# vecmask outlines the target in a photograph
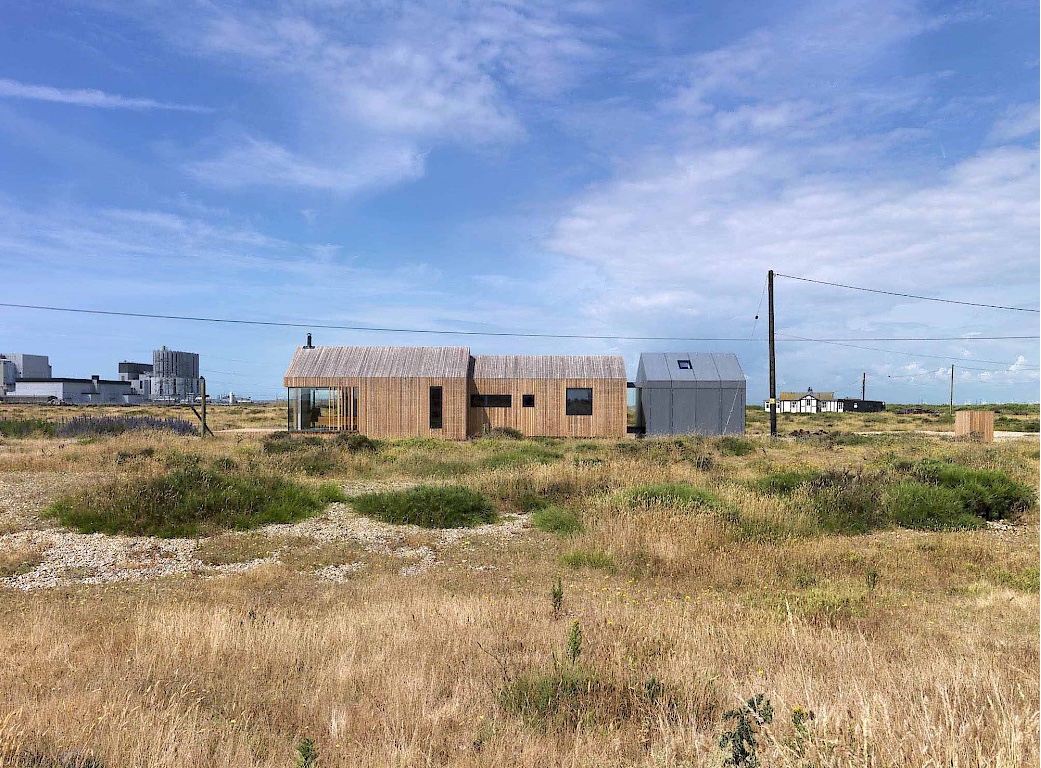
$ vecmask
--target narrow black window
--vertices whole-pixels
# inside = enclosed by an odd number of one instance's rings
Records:
[[[443,424],[443,388],[440,386],[431,386],[429,389],[429,423],[430,429],[441,429]]]
[[[691,362],[688,358],[688,360],[677,360],[679,369],[690,370],[692,367]]]
[[[483,395],[474,393],[471,397],[471,407],[498,408],[512,408],[512,395],[495,394]]]
[[[567,388],[566,393],[566,415],[592,415],[593,411],[593,390],[590,388]]]
[[[523,394],[522,397],[522,407],[527,408],[531,408],[535,407],[535,398],[534,394]]]

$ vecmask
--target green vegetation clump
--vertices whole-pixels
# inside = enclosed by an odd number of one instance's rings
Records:
[[[961,497],[957,490],[941,486],[905,480],[886,489],[885,502],[889,512],[897,523],[908,528],[923,530],[946,530],[979,528],[985,524],[984,519],[971,513],[964,508]]]
[[[562,564],[575,569],[584,568],[598,569],[613,572],[616,568],[614,557],[610,553],[600,550],[575,549],[563,554],[560,558]]]
[[[506,450],[498,451],[486,457],[482,462],[482,466],[494,469],[535,464],[550,464],[562,458],[562,452],[534,443],[523,443]]]
[[[145,535],[169,538],[202,536],[225,530],[246,530],[273,523],[290,523],[315,515],[323,506],[320,495],[302,485],[278,476],[250,473],[224,473],[198,466],[188,466],[148,479],[132,479],[113,482],[57,501],[48,510],[48,514],[65,525],[86,533]]]
[[[354,453],[376,453],[379,449],[379,442],[365,435],[355,432],[344,432],[337,435],[335,442],[349,452]]]
[[[579,516],[572,510],[555,505],[551,505],[534,511],[532,515],[532,522],[539,530],[560,535],[569,535],[584,530],[584,526]]]
[[[966,512],[988,521],[1003,519],[1015,520],[1032,507],[1037,498],[1033,489],[1010,478],[1002,472],[989,470],[977,470],[956,464],[927,459],[923,459],[911,467],[912,476],[926,483],[956,491]]]
[[[340,486],[334,483],[322,483],[316,490],[316,494],[320,501],[324,503],[345,502],[349,501],[349,498]]]
[[[718,439],[717,445],[721,454],[725,456],[745,456],[755,450],[755,445],[752,441],[740,437],[730,436],[723,436]]]
[[[510,427],[495,427],[486,432],[483,437],[491,439],[520,440],[524,439],[524,435],[520,430]]]
[[[495,522],[499,518],[490,501],[482,493],[463,487],[442,487],[420,486],[406,490],[367,494],[351,499],[355,509],[360,514],[392,524],[409,524],[429,528],[460,528]]]
[[[776,495],[789,495],[798,488],[805,486],[821,475],[818,470],[792,470],[768,474],[758,478],[753,482],[753,486],[762,493]]]
[[[830,471],[821,473],[808,484],[810,502],[816,514],[822,530],[826,532],[850,535],[864,534],[891,525],[881,503],[879,477],[858,473]]]
[[[21,438],[33,436],[40,436],[53,437],[56,433],[56,424],[42,419],[5,419],[0,421],[0,435],[9,438]]]
[[[629,500],[634,505],[645,505],[657,504],[682,507],[710,509],[722,509],[726,507],[726,503],[715,494],[700,488],[685,483],[663,483],[636,487],[629,491]]]

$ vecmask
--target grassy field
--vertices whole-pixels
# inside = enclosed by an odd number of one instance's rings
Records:
[[[0,439],[0,766],[188,766],[720,766],[734,755],[743,718],[760,764],[775,766],[1035,766],[1039,765],[1038,439],[979,445],[911,432],[951,430],[922,416],[873,415],[782,419],[782,431],[827,429],[832,435],[774,441],[764,437],[765,413],[749,409],[750,436],[732,439],[391,441],[369,446],[341,440],[227,432],[210,439],[151,432],[65,439],[34,432]],[[212,409],[214,429],[280,426],[279,408]],[[65,419],[82,409],[4,406],[0,419]],[[768,723],[741,706],[760,693],[771,707]],[[160,522],[197,524],[195,539]]]

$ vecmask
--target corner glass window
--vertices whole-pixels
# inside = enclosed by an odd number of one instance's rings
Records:
[[[535,407],[535,394],[523,394],[522,397],[522,407],[527,408],[531,408]]]
[[[567,388],[566,393],[566,415],[592,415],[593,411],[593,392],[592,388]]]

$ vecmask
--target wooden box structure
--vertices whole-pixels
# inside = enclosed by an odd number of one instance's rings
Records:
[[[990,411],[973,411],[956,411],[955,416],[955,437],[989,443],[994,441],[994,413]]]
[[[516,429],[529,436],[625,437],[627,385],[623,358],[615,356],[471,356],[467,347],[304,347],[298,348],[283,379],[288,393],[287,423],[289,431],[354,431],[374,437],[436,437],[461,440],[501,426]]]

